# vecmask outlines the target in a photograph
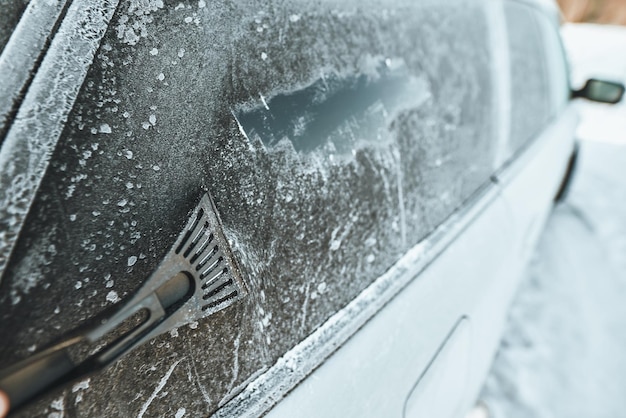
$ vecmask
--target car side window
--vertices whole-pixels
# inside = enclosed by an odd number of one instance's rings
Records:
[[[513,154],[534,137],[550,120],[552,113],[549,72],[542,28],[537,18],[535,10],[522,2],[505,2],[505,11],[508,34],[511,74],[511,118],[509,151]]]
[[[545,14],[536,12],[536,18],[541,30],[545,52],[545,57],[547,65],[547,76],[549,80],[550,92],[551,114],[555,115],[566,106],[570,98],[571,90],[569,76],[569,69],[565,51],[559,32],[559,27],[553,22]]]

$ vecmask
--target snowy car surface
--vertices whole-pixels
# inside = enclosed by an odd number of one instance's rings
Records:
[[[452,405],[449,414],[460,414],[474,400],[495,349],[508,300],[561,178],[571,149],[576,118],[570,106],[566,66],[560,45],[556,12],[530,2],[446,1],[228,1],[92,0],[67,2],[55,35],[31,80],[24,80],[26,92],[13,95],[2,127],[0,221],[0,339],[0,368],[11,365],[122,303],[140,287],[172,245],[203,190],[210,192],[249,291],[247,298],[210,317],[172,330],[131,352],[111,367],[51,392],[17,412],[23,416],[257,416],[269,412],[275,416],[395,416]],[[440,377],[464,381],[444,396],[422,383]],[[20,50],[8,41],[3,47],[0,64],[9,63]],[[39,2],[31,0],[22,18],[34,16]],[[324,388],[314,387],[316,372]],[[337,376],[353,377],[348,386]],[[395,338],[381,331],[397,330]]]

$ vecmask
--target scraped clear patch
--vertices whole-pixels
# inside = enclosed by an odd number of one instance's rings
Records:
[[[324,75],[306,87],[291,92],[277,94],[270,98],[260,95],[259,104],[250,108],[240,108],[233,113],[249,138],[257,138],[268,148],[272,148],[284,140],[289,140],[296,151],[304,153],[326,148],[337,154],[347,154],[364,145],[384,142],[389,139],[389,124],[401,111],[417,107],[430,97],[427,80],[413,75],[402,60],[378,59],[358,74],[340,75],[333,73]]]

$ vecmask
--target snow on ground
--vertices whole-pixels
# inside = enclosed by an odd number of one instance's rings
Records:
[[[503,341],[481,396],[489,407],[493,418],[542,417],[618,417],[626,415],[626,267],[626,106],[622,104],[612,109],[602,105],[585,104],[581,107],[583,122],[578,133],[582,141],[578,170],[568,198],[553,211],[511,310]],[[624,81],[626,76],[626,29],[585,25],[569,25],[563,31],[576,77],[602,76]]]

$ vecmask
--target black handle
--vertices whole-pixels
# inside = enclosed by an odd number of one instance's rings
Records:
[[[83,338],[77,338],[62,343],[33,356],[3,371],[0,377],[0,389],[8,395],[11,410],[16,409],[29,400],[55,385],[73,377],[73,373],[77,368],[76,364],[72,361],[68,354],[67,348],[79,342]]]
[[[112,319],[98,327],[84,337],[75,337],[41,352],[7,369],[0,372],[0,390],[6,393],[10,401],[10,409],[14,410],[38,395],[53,387],[70,381],[107,365],[137,346],[138,342],[166,317],[166,310],[175,311],[193,294],[194,288],[192,279],[186,273],[179,273],[137,304],[121,310]],[[146,320],[79,364],[74,363],[68,353],[68,349],[84,340],[92,342],[115,330],[125,321],[141,309],[149,309],[149,315]]]

